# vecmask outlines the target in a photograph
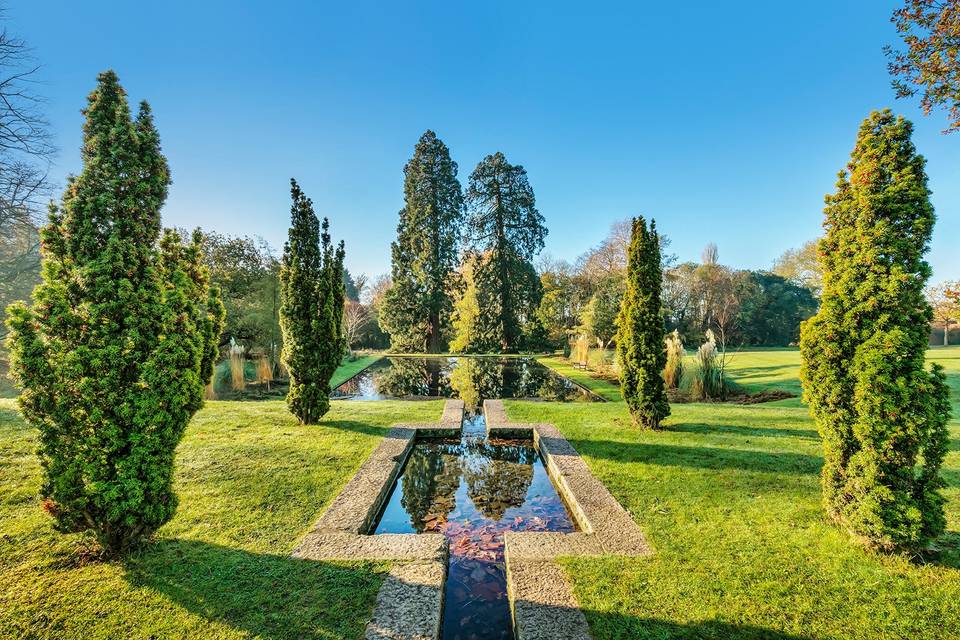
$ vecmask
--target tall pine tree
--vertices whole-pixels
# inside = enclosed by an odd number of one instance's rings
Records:
[[[132,121],[125,93],[112,70],[101,74],[85,110],[81,174],[70,178],[60,206],[51,206],[50,222],[42,231],[42,282],[35,288],[32,308],[20,303],[9,308],[11,370],[23,390],[19,398],[24,417],[39,430],[43,507],[54,517],[56,529],[67,532],[92,531],[105,550],[116,553],[134,545],[170,519],[178,505],[172,486],[174,452],[191,417],[202,406],[203,388],[211,375],[225,313],[217,291],[208,287],[206,270],[202,266],[198,232],[188,245],[173,231],[161,235],[160,212],[171,180],[149,107],[143,103],[136,121]]]
[[[413,156],[404,168],[404,187],[405,207],[401,210],[396,240],[392,245],[392,287],[385,296],[380,318],[383,327],[391,336],[391,347],[396,351],[436,353],[444,349],[450,327],[452,307],[451,288],[458,259],[459,241],[463,219],[463,199],[461,186],[457,178],[458,166],[450,157],[448,147],[429,129],[419,138]]]
[[[531,325],[538,322],[535,313],[542,296],[542,286],[531,261],[542,250],[547,232],[543,217],[536,208],[535,198],[524,168],[519,165],[511,165],[501,152],[483,158],[471,175],[466,197],[469,214],[469,229],[473,251],[484,256],[475,263],[474,273],[480,307],[485,309],[475,330],[477,343],[485,349],[490,348],[506,352],[514,352],[524,347],[524,334],[532,334]]]
[[[862,125],[847,170],[840,173],[836,193],[826,197],[825,235],[819,247],[824,283],[820,312],[801,327],[803,395],[818,426],[824,444],[823,494],[826,512],[866,544],[884,550],[919,549],[944,530],[945,524],[940,470],[947,448],[948,393],[940,366],[924,368],[931,311],[922,292],[931,270],[924,258],[935,222],[922,156],[918,155],[911,140],[912,124],[887,110],[873,113]]]
[[[342,325],[345,290],[343,278],[344,247],[342,241],[334,250],[329,232],[329,221],[325,217],[321,225],[313,209],[312,201],[304,195],[295,180],[291,180],[291,224],[281,263],[280,278],[280,321],[283,338],[282,361],[288,371],[290,382],[287,403],[290,410],[303,424],[315,424],[329,409],[330,379],[342,360],[347,346]]]
[[[657,429],[663,419],[671,413],[664,385],[663,372],[666,362],[665,328],[661,310],[662,265],[661,261],[660,240],[652,219],[648,229],[643,216],[632,220],[632,231],[628,254],[626,285],[617,322],[617,352],[620,368],[621,390],[635,424],[647,429]]]

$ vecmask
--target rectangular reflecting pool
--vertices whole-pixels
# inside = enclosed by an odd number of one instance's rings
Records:
[[[372,533],[442,533],[449,541],[449,564],[445,590],[442,635],[443,640],[505,640],[513,637],[511,615],[506,589],[503,534],[507,531],[541,531],[574,532],[575,526],[563,502],[555,489],[531,440],[487,438],[484,416],[472,415],[465,418],[461,439],[417,440]]]
[[[508,357],[486,356],[464,357],[390,357],[382,359],[333,391],[331,399],[375,400],[393,398],[449,397],[463,399],[468,409],[476,410],[484,399],[511,398],[526,398],[565,402],[574,401],[584,402],[603,401],[599,397],[558,374],[529,357]]]

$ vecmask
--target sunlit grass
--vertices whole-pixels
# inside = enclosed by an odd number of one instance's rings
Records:
[[[564,562],[597,640],[621,638],[760,638],[910,639],[955,637],[960,622],[960,422],[955,416],[951,424],[952,446],[944,468],[949,533],[937,543],[942,551],[923,559],[877,555],[859,548],[846,533],[827,521],[821,508],[819,474],[822,458],[820,439],[805,407],[780,405],[674,404],[664,432],[643,432],[633,428],[623,403],[585,405],[506,402],[511,420],[554,422],[585,457],[591,469],[636,519],[657,552],[647,559],[571,559]],[[738,354],[732,368],[741,384],[764,388],[798,389],[799,354],[795,349]],[[930,350],[929,357],[948,368],[955,414],[960,400],[960,347]]]
[[[37,432],[23,423],[10,400],[2,400],[0,410],[0,638],[360,638],[387,566],[373,563],[322,563],[290,559],[288,554],[395,421],[435,421],[441,413],[442,402],[333,402],[331,412],[317,426],[299,426],[281,402],[212,402],[196,416],[178,450],[175,483],[180,502],[176,517],[159,531],[155,540],[125,561],[100,562],[85,556],[86,543],[81,536],[57,534],[38,505],[39,467],[35,453]]]

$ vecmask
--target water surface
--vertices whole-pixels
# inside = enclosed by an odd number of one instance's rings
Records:
[[[465,419],[461,439],[420,440],[415,444],[373,533],[442,533],[448,538],[450,553],[445,595],[442,634],[443,640],[506,640],[513,637],[510,611],[506,591],[503,532],[508,531],[546,531],[573,532],[575,527],[531,440],[487,438],[483,415],[474,415]]]
[[[393,398],[444,397],[462,398],[469,410],[478,408],[483,399],[506,398],[531,398],[554,401],[599,401],[600,398],[537,362],[534,358],[483,356],[479,357],[385,357],[333,391],[331,397],[342,399],[375,400]]]

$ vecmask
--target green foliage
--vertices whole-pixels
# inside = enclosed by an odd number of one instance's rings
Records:
[[[329,232],[329,222],[325,217],[321,226],[314,212],[312,201],[303,194],[295,180],[291,180],[291,223],[280,269],[280,322],[283,335],[282,359],[291,380],[286,404],[302,424],[315,424],[329,409],[330,380],[347,350],[342,325],[345,293],[343,275],[344,246],[342,241],[334,250]]]
[[[634,218],[628,254],[627,280],[618,322],[617,353],[620,369],[621,390],[635,424],[650,429],[659,428],[661,421],[670,414],[662,373],[666,364],[665,331],[661,310],[662,271],[659,239],[653,220],[648,227],[643,217]]]
[[[925,371],[924,360],[931,310],[922,293],[931,269],[924,260],[935,219],[922,158],[911,143],[912,124],[887,110],[873,113],[862,125],[847,170],[840,174],[836,193],[826,197],[826,234],[820,245],[824,275],[824,291],[820,313],[803,324],[801,340],[803,390],[824,443],[823,492],[827,512],[866,544],[883,550],[920,549],[945,530],[939,471],[946,453],[946,425],[949,415],[948,393],[939,367]]]
[[[784,346],[798,343],[800,324],[816,313],[819,304],[810,289],[787,280],[781,276],[761,271],[748,272],[747,279],[741,289],[741,296],[736,323],[737,333],[742,336],[744,341],[756,346]]]
[[[510,164],[502,153],[498,152],[481,160],[471,175],[466,197],[470,214],[469,225],[472,251],[482,256],[474,266],[478,301],[484,313],[480,316],[476,331],[475,349],[515,352],[525,347],[524,340],[543,332],[542,327],[528,326],[536,321],[536,312],[542,296],[542,284],[532,264],[533,257],[542,250],[547,232],[543,217],[536,208],[535,198],[524,167]]]
[[[462,292],[454,304],[453,319],[453,338],[450,343],[450,350],[454,353],[468,353],[472,351],[482,351],[477,335],[478,325],[481,316],[477,291],[477,284],[475,276],[475,267],[480,258],[479,256],[467,256],[461,269]]]
[[[138,117],[132,121],[125,93],[112,70],[99,75],[97,88],[90,94],[83,134],[83,172],[71,179],[59,207],[51,205],[50,222],[42,231],[42,282],[35,288],[32,308],[20,302],[9,310],[11,370],[23,390],[19,403],[26,419],[40,430],[39,453],[44,475],[40,493],[57,529],[64,532],[92,531],[104,549],[116,553],[138,543],[171,518],[178,502],[171,485],[175,449],[191,416],[202,406],[203,388],[210,376],[225,312],[215,289],[208,289],[206,269],[202,266],[199,233],[186,245],[175,231],[161,235],[160,212],[171,180],[148,105],[142,102]]]
[[[585,279],[572,275],[564,268],[544,270],[540,276],[543,293],[540,303],[535,313],[537,319],[547,333],[547,340],[551,346],[569,349],[571,335],[578,323],[581,310],[584,305],[584,298],[588,296],[585,291]]]
[[[622,277],[614,276],[607,276],[598,284],[597,289],[583,310],[580,329],[582,333],[596,340],[600,348],[604,349],[609,342],[615,338],[617,331],[617,322],[623,296],[625,283]]]
[[[208,231],[202,237],[203,260],[209,271],[211,283],[219,286],[226,310],[226,323],[223,334],[224,346],[231,338],[251,351],[260,351],[269,357],[273,366],[277,364],[281,339],[278,314],[279,300],[279,262],[267,244],[260,238],[230,236]]]
[[[411,159],[404,168],[404,189],[405,207],[401,210],[396,239],[391,245],[393,285],[386,295],[379,312],[379,323],[391,335],[391,349],[400,352],[439,352],[443,350],[451,321],[452,305],[451,289],[455,286],[455,274],[463,216],[463,198],[461,186],[457,178],[458,165],[450,159],[448,147],[429,129],[419,139]]]

